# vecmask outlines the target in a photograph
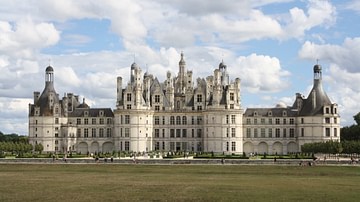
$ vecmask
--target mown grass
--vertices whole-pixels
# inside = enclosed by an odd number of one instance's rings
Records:
[[[0,164],[0,201],[128,201],[360,201],[360,167],[350,166],[319,166],[313,167],[279,166],[200,165],[152,165],[76,164]]]

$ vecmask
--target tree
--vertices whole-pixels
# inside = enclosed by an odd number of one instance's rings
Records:
[[[39,152],[40,155],[43,150],[43,146],[40,142],[39,144],[36,144],[34,150],[35,148],[35,151]]]
[[[348,126],[341,128],[341,139],[342,141],[346,140],[350,141],[355,140],[357,141],[360,140],[360,112],[353,116],[353,117],[356,123],[350,126]]]
[[[360,125],[360,112],[355,115],[353,117],[355,121],[358,126]]]

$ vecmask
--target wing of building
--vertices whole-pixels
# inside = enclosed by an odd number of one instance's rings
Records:
[[[47,152],[69,152],[88,153],[122,151],[144,152],[155,151],[178,151],[211,152],[232,154],[251,153],[285,154],[293,152],[299,152],[303,143],[318,142],[330,140],[340,141],[340,118],[337,108],[337,104],[331,102],[322,87],[322,74],[320,65],[314,65],[314,83],[313,88],[307,98],[297,92],[293,106],[279,104],[273,108],[249,108],[244,111],[241,105],[241,93],[240,77],[231,81],[223,60],[210,76],[193,80],[191,71],[187,70],[183,52],[181,54],[177,76],[167,72],[165,81],[161,82],[154,76],[148,72],[142,73],[142,69],[134,62],[130,68],[130,78],[128,84],[123,84],[121,76],[117,77],[116,109],[106,108],[90,108],[85,102],[79,103],[79,97],[67,92],[61,100],[54,87],[54,69],[50,66],[45,69],[45,87],[43,93],[34,92],[34,104],[29,104],[29,139],[31,144],[42,144]]]

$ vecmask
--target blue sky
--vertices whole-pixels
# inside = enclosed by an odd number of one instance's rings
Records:
[[[44,90],[44,70],[50,64],[55,68],[55,87],[60,96],[70,92],[80,95],[92,107],[106,107],[115,108],[116,84],[116,76],[122,76],[126,82],[129,78],[129,67],[134,60],[140,65],[143,70],[155,75],[161,82],[165,77],[165,72],[170,70],[174,76],[178,71],[178,61],[183,50],[188,69],[193,71],[193,79],[209,76],[222,60],[227,64],[231,79],[240,77],[242,82],[242,105],[244,109],[251,107],[271,107],[281,102],[290,105],[294,102],[295,93],[301,93],[307,96],[311,88],[313,80],[312,68],[318,59],[323,68],[323,85],[331,100],[339,105],[342,126],[354,124],[352,116],[360,111],[360,89],[357,84],[360,79],[360,38],[357,24],[360,20],[360,1],[293,0],[257,0],[247,1],[227,0],[219,1],[197,0],[137,0],[108,0],[104,1],[88,0],[73,1],[69,0],[56,1],[46,0],[0,0],[0,131],[7,133],[27,134],[28,106],[32,101],[33,92]]]

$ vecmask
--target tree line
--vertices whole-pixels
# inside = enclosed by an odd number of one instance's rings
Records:
[[[20,156],[25,153],[30,153],[34,151],[41,153],[43,151],[43,147],[41,144],[37,144],[34,146],[30,144],[29,145],[28,137],[26,136],[20,136],[16,134],[5,134],[0,131],[0,156],[4,155],[4,152],[8,152],[8,153],[20,155]]]

